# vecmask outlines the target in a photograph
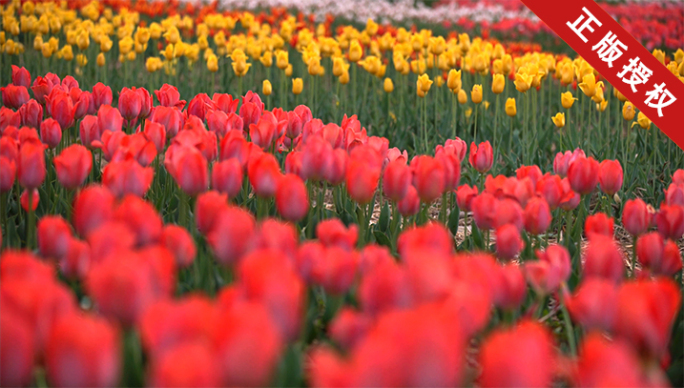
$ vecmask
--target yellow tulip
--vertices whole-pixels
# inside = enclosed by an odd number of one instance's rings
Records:
[[[52,46],[48,43],[44,43],[41,48],[41,52],[44,58],[49,58],[52,56],[53,52]]]
[[[146,61],[146,67],[147,71],[151,73],[161,69],[162,65],[161,59],[157,57],[148,57]]]
[[[634,107],[632,103],[628,101],[623,105],[622,113],[624,120],[629,121],[633,120],[636,112]]]
[[[467,103],[467,96],[466,92],[462,89],[461,88],[458,92],[457,96],[459,104],[461,104],[462,105]]]
[[[565,123],[565,114],[560,112],[553,116],[552,119],[553,123],[557,126],[556,127],[560,128],[564,127]]]
[[[495,94],[499,94],[503,92],[505,87],[505,79],[503,75],[499,74],[494,74],[492,84],[492,92]]]
[[[106,59],[104,53],[100,52],[102,53],[99,53],[96,59],[96,62],[99,67],[103,67],[105,65],[106,61]]]
[[[530,89],[533,79],[533,77],[527,74],[523,74],[519,72],[517,74],[516,72],[514,83],[518,91],[524,93],[528,90]]]
[[[345,71],[342,75],[338,77],[339,82],[344,85],[348,84],[350,81],[349,71]]]
[[[453,91],[454,93],[458,93],[462,86],[461,74],[460,70],[451,69],[448,74],[447,79],[447,87]]]
[[[683,51],[680,47],[675,53],[674,55],[674,59],[677,64],[680,64],[684,62],[684,49]]]
[[[379,25],[369,18],[367,21],[365,32],[370,36],[373,36],[378,33]]]
[[[100,43],[100,51],[105,52],[105,53],[109,51],[110,51],[113,46],[112,40],[106,35],[101,38]]]
[[[472,115],[473,109],[471,108],[467,108],[465,112],[465,117],[468,118]]]
[[[287,77],[291,77],[293,73],[293,68],[292,64],[288,64],[288,65],[285,70],[285,74]]]
[[[394,89],[394,87],[393,82],[391,78],[385,78],[384,81],[383,88],[386,93],[391,93]]]
[[[337,58],[333,58],[333,67],[332,71],[334,76],[336,77],[340,77],[343,73],[348,71],[350,65],[345,63],[344,59],[341,57],[335,57]]]
[[[83,54],[78,54],[76,57],[76,61],[78,66],[81,67],[81,68],[86,66],[88,62],[88,61],[87,57]],[[99,57],[98,55],[98,59],[99,61]]]
[[[269,80],[264,80],[262,84],[262,90],[264,95],[268,96],[272,94],[272,86]]]
[[[471,91],[471,99],[475,104],[479,104],[482,100],[483,96],[482,89],[482,85],[478,84],[474,85]]]
[[[217,56],[212,54],[208,56],[207,61],[207,69],[211,72],[217,72],[219,68]]]
[[[516,116],[517,112],[516,103],[515,98],[508,98],[505,105],[505,110],[506,114],[510,117],[512,117]]]
[[[670,61],[666,67],[672,74],[677,76],[678,74],[678,63],[674,61]]]
[[[74,57],[73,50],[71,45],[66,45],[62,47],[62,48],[58,53],[58,57],[63,59],[67,61],[71,61]]]
[[[641,112],[639,112],[637,118],[637,122],[640,127],[644,129],[649,129],[651,124],[651,120],[646,117],[646,115]]]
[[[131,51],[126,55],[126,59],[131,62],[135,60],[136,58],[136,53],[135,51]]]
[[[134,43],[133,39],[129,36],[128,36],[123,39],[119,41],[119,49],[121,54],[125,55],[127,54],[133,49]]]
[[[583,82],[579,84],[580,89],[582,90],[587,97],[593,97],[596,93],[596,85],[597,87],[596,79],[593,73],[584,76],[582,79]]]
[[[271,51],[265,51],[260,58],[260,61],[264,67],[271,67],[273,63],[273,56]]]
[[[276,54],[276,65],[279,69],[283,70],[287,68],[289,64],[289,55],[288,51],[283,50],[279,50]]]
[[[608,102],[606,100],[602,100],[601,102],[596,104],[596,107],[598,111],[603,112],[606,110]]]
[[[441,36],[437,37],[432,37],[429,39],[428,50],[432,55],[438,56],[443,53],[446,49],[446,43],[445,39]]]
[[[84,50],[88,48],[90,43],[90,38],[88,32],[84,30],[77,34],[76,43],[80,50]]]
[[[359,61],[362,58],[363,54],[363,50],[358,40],[354,39],[356,40],[352,40],[349,49],[349,61],[355,63]]]
[[[659,62],[664,65],[665,57],[665,53],[661,50],[655,49],[653,52],[653,54]]]
[[[419,60],[412,60],[410,63],[411,71],[415,74],[419,75],[423,75],[425,73],[426,69],[426,64],[424,59],[422,58],[417,59]]]
[[[427,74],[423,74],[418,77],[417,82],[417,89],[421,91],[425,94],[429,91],[431,86],[433,82],[429,77]]]
[[[562,93],[561,96],[561,101],[563,108],[568,109],[570,109],[573,105],[575,100],[577,100],[577,99],[573,97],[572,93],[569,91],[568,92]]]
[[[293,94],[298,95],[302,92],[303,88],[303,80],[300,78],[294,78],[292,81],[292,88]]]

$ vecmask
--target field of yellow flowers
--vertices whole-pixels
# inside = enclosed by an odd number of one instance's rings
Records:
[[[684,154],[618,91],[518,3],[444,1],[432,8],[407,2],[302,2],[289,8],[268,6],[270,1],[179,2],[123,1],[1,1],[0,62],[1,105],[0,110],[0,386],[483,386],[681,386],[684,382],[684,320],[682,312],[682,238],[684,234]],[[659,8],[649,4],[604,5],[674,74],[684,82],[684,5],[665,1]]]

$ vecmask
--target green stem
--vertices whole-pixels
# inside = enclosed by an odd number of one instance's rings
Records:
[[[561,296],[561,307],[563,314],[565,329],[570,349],[571,355],[575,357],[577,353],[576,346],[576,342],[574,330],[572,323],[570,319],[569,313],[565,304]]]

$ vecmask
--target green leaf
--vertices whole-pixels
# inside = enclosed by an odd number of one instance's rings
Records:
[[[379,229],[383,232],[387,232],[389,227],[389,206],[388,202],[385,202],[384,206],[382,207],[379,219],[378,224]]]
[[[459,223],[460,214],[460,210],[456,207],[454,207],[449,215],[447,223],[447,225],[449,229],[454,236],[457,234]]]
[[[391,249],[392,248],[392,244],[390,238],[384,233],[376,229],[373,233],[377,243],[380,245],[385,246]]]

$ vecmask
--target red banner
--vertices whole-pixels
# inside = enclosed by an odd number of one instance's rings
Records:
[[[552,29],[571,47],[642,112],[664,133],[681,148],[684,149],[684,84],[675,76],[595,2],[591,0],[575,0],[562,2],[562,7],[557,1],[541,0],[521,0],[524,4]]]

